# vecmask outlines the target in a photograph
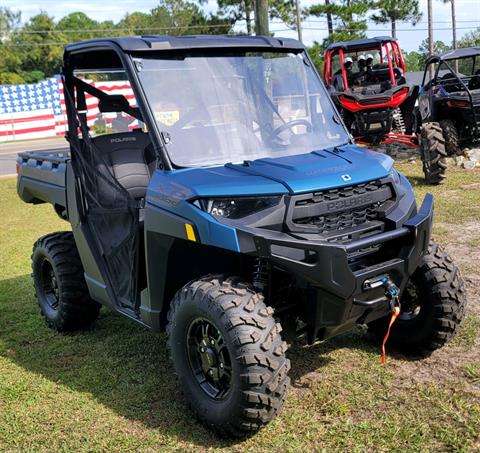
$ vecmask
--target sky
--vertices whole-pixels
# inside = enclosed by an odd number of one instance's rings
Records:
[[[39,2],[28,0],[0,0],[0,6],[5,6],[22,12],[22,17],[24,21],[43,10],[58,19],[71,12],[80,11],[99,21],[106,20],[119,21],[127,12],[140,11],[147,12],[159,3],[154,0],[100,0],[69,1],[55,0],[43,0]],[[408,23],[398,23],[397,27],[400,44],[406,51],[417,50],[420,44],[427,37],[427,0],[420,0],[420,8],[423,13],[423,17],[420,23],[415,27]],[[466,33],[480,27],[480,0],[456,0],[457,36],[460,37]],[[450,3],[444,4],[442,0],[433,0],[434,38],[451,44],[451,14]],[[319,18],[312,18],[303,22],[303,40],[306,45],[310,45],[315,41],[321,42],[326,35],[326,22]],[[368,37],[390,35],[390,29],[388,25],[377,25],[373,23],[369,23]],[[283,23],[275,23],[270,27],[275,36],[296,37],[296,32],[288,29]],[[209,11],[215,11],[215,0],[209,0],[205,8]],[[319,2],[314,0],[300,0],[303,8]],[[241,30],[243,25],[239,24],[236,29]]]

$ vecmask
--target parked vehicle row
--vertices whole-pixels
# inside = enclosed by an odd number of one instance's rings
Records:
[[[474,47],[448,51],[432,56],[427,60],[421,87],[408,84],[405,77],[406,68],[400,47],[395,39],[387,37],[376,38],[334,43],[328,46],[325,53],[323,79],[346,126],[357,142],[376,145],[395,142],[412,147],[420,147],[426,183],[439,184],[444,181],[447,166],[446,157],[460,154],[463,147],[479,141],[480,135],[480,48]]]

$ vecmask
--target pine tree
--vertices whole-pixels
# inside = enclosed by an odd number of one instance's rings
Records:
[[[329,30],[329,36],[323,41],[323,47],[332,42],[339,41],[345,41],[362,38],[366,37],[367,23],[366,16],[371,6],[371,0],[325,0],[324,4],[313,5],[305,10],[308,15],[319,17],[326,17]]]
[[[422,14],[419,9],[419,0],[380,0],[373,4],[377,12],[372,15],[371,18],[376,24],[384,24],[391,23],[391,31],[392,37],[396,38],[396,25],[398,21],[408,21],[415,25],[421,20]]]

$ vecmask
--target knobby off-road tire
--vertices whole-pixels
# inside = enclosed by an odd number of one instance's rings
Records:
[[[433,122],[426,123],[421,127],[420,142],[423,166],[423,170],[426,182],[429,184],[436,185],[444,182],[447,165],[446,160],[447,154],[445,146],[445,141],[442,129],[439,123]]]
[[[61,332],[70,331],[88,327],[98,317],[100,305],[90,298],[84,277],[84,273],[72,232],[57,232],[42,237],[34,244],[32,256],[32,274],[35,290],[35,295],[42,314],[49,327]]]
[[[273,319],[273,309],[265,305],[262,294],[255,292],[250,285],[242,283],[238,279],[221,276],[208,276],[185,285],[175,296],[168,314],[167,334],[170,357],[189,406],[200,421],[223,437],[241,438],[253,434],[273,419],[282,410],[290,380],[288,376],[290,362],[285,356],[287,345],[280,336],[281,326]],[[216,341],[223,344],[220,361],[225,363],[224,367],[230,369],[230,379],[223,390],[223,396],[216,398],[210,391],[209,371],[199,370],[194,354],[202,355],[196,345],[197,337],[193,341],[191,336],[198,323],[214,326],[208,329],[207,342]]]
[[[443,249],[432,241],[429,245],[428,253],[424,256],[419,266],[410,279],[402,296],[400,316],[392,327],[389,343],[396,349],[406,354],[419,355],[425,355],[443,346],[455,336],[464,317],[467,299],[463,280],[457,267]],[[386,331],[390,317],[386,317],[369,324],[369,329],[382,338]]]
[[[439,123],[442,129],[445,142],[445,147],[447,155],[450,156],[460,155],[462,151],[460,144],[460,141],[458,131],[453,121],[449,120],[441,120]]]

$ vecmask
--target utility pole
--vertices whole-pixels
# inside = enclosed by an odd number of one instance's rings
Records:
[[[268,6],[268,0],[255,0],[255,35],[269,35]]]
[[[303,41],[302,36],[302,30],[301,17],[300,0],[296,0],[296,21],[298,37],[298,39],[301,43]]]
[[[450,0],[451,6],[452,27],[452,43],[453,49],[457,49],[457,44],[456,23],[455,4],[455,0]],[[458,59],[457,59],[453,62],[455,62],[455,70],[458,74],[459,69],[458,64]]]
[[[454,49],[458,48],[457,47],[457,42],[456,27],[456,23],[455,4],[455,0],[450,0],[451,4],[452,27],[453,40],[452,43]]]
[[[433,24],[432,1],[433,0],[428,0],[427,4],[428,6],[428,40],[429,56],[433,55],[434,53],[434,47]],[[429,68],[430,75],[430,79],[433,79],[434,75],[434,69],[433,65],[429,65],[430,69]]]

